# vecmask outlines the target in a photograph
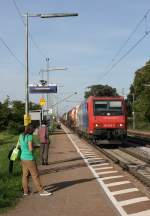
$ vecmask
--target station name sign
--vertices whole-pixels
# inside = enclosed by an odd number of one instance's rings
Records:
[[[45,94],[50,93],[57,93],[57,85],[56,84],[42,85],[41,84],[35,85],[31,85],[33,84],[29,85],[29,92],[32,94],[38,94],[43,93],[41,94],[47,93]]]

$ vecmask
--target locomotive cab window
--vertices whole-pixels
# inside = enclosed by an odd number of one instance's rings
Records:
[[[122,102],[120,101],[94,101],[94,114],[95,116],[102,115],[102,116],[109,115],[122,115]]]
[[[110,101],[109,104],[109,109],[114,110],[120,110],[121,108],[121,101]]]

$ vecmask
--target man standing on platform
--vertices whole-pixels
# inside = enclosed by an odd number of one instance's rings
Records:
[[[49,143],[50,143],[49,140],[48,128],[46,122],[47,121],[42,121],[42,125],[40,126],[38,131],[38,135],[40,142],[40,153],[41,161],[42,165],[48,165],[48,159]]]

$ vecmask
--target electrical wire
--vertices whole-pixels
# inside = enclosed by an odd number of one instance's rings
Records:
[[[132,52],[132,50],[136,48],[139,44],[150,32],[150,30],[148,31],[146,27],[146,22],[145,25],[145,32],[143,36],[137,41],[136,42],[132,47],[128,49],[128,51],[124,54],[113,64],[111,64],[111,67],[107,70],[105,71],[107,72],[102,73],[100,79],[101,77],[101,79],[107,75],[122,61],[128,54]],[[141,23],[145,20],[145,22],[147,21],[147,17],[150,11],[150,8],[145,14],[144,16],[137,25],[133,32],[130,35],[126,41],[123,45],[119,50],[115,56],[115,58],[120,54],[122,50],[131,38],[133,35],[137,30]]]
[[[132,52],[133,48],[134,50],[136,46],[137,47],[142,40],[150,33],[150,31],[149,31],[145,32],[145,34],[130,48],[124,55],[120,57],[120,59],[111,66],[111,68],[101,75],[101,79],[102,78],[112,71],[112,68],[113,70],[115,66],[116,67],[128,54]]]
[[[150,11],[150,9],[149,9],[138,23],[134,29],[128,37],[127,39],[116,53],[112,59],[112,61],[115,61],[116,57],[120,54],[123,49],[127,44],[136,32],[140,26],[144,21],[146,22],[147,17]],[[146,31],[146,26],[145,28],[145,33]]]
[[[46,56],[37,44],[34,39],[31,33],[30,32],[29,30],[29,36],[32,42],[36,48],[39,52],[42,57],[46,58]],[[26,25],[22,15],[21,11],[18,6],[15,0],[12,0],[13,3],[19,16],[20,17],[22,22],[24,26]]]
[[[0,37],[0,40],[7,49],[9,52],[21,66],[25,67],[25,66],[14,53],[4,40],[3,41],[2,37]]]

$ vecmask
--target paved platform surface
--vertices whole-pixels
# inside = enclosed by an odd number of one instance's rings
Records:
[[[53,195],[46,197],[40,197],[38,193],[34,193],[26,197],[22,198],[18,204],[15,209],[4,215],[7,216],[118,216],[120,215],[111,202],[107,197],[105,193],[96,180],[94,176],[72,143],[63,130],[59,130],[52,136],[49,154],[49,166],[39,166],[41,180],[43,184],[49,191],[53,192]]]

